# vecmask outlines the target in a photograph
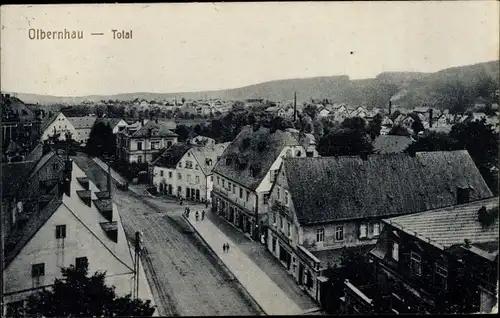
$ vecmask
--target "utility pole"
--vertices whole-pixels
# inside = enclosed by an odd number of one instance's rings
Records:
[[[294,96],[294,122],[295,122],[297,118],[297,94],[295,91]]]
[[[135,234],[135,248],[134,269],[134,292],[133,290],[134,299],[138,299],[139,297],[139,278],[140,262],[141,238],[141,234],[138,230]]]
[[[3,317],[4,315],[4,226],[3,217],[0,222],[0,268],[1,272],[0,287],[0,316]]]

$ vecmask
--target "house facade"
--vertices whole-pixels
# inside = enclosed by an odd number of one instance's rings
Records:
[[[6,312],[12,313],[22,308],[29,295],[53,284],[55,278],[62,278],[61,267],[67,267],[71,265],[80,266],[84,263],[89,263],[89,272],[107,271],[107,284],[114,285],[118,295],[123,296],[133,291],[133,262],[132,257],[118,211],[109,198],[109,193],[100,192],[75,163],[66,160],[65,178],[58,185],[58,192],[45,207],[10,234],[6,239],[5,270],[4,268]]]
[[[60,113],[55,114],[49,118],[42,124],[41,131],[42,131],[41,138],[42,141],[46,140],[55,135],[59,134],[59,140],[66,140],[66,133],[70,133],[74,138],[75,134],[75,130],[72,124],[62,112],[58,112]]]
[[[74,130],[72,132],[72,139],[76,141],[82,145],[86,145],[90,135],[91,130],[95,123],[97,118],[92,116],[86,116],[84,117],[69,117],[67,118],[72,125]]]
[[[121,160],[131,163],[135,162],[140,163],[150,162],[156,159],[162,152],[165,149],[176,143],[178,135],[174,133],[171,129],[175,129],[174,125],[170,125],[167,123],[159,123],[156,121],[149,121],[145,123],[138,123],[129,126],[118,132],[117,137],[117,157]]]
[[[306,157],[306,150],[290,132],[278,130],[272,133],[266,128],[262,127],[254,131],[254,127],[246,126],[224,152],[214,168],[212,200],[212,208],[215,213],[229,221],[233,225],[254,239],[261,240],[261,234],[268,232],[263,229],[266,225],[269,192],[284,156]]]
[[[285,158],[271,191],[269,200],[267,248],[284,266],[295,279],[316,301],[320,301],[321,283],[326,281],[321,272],[330,266],[341,264],[342,248],[348,248],[366,251],[375,244],[383,228],[382,219],[389,216],[415,213],[426,210],[426,206],[441,207],[456,203],[456,191],[461,193],[463,184],[467,184],[475,190],[463,190],[468,193],[470,200],[491,197],[491,193],[467,152],[463,151],[418,154],[414,157],[404,154],[373,155],[365,159],[357,157]],[[441,181],[439,176],[444,174],[453,175],[451,180]],[[466,175],[461,173],[465,168],[469,169]],[[455,189],[451,194],[449,189]]]
[[[212,145],[213,146],[203,146],[192,144],[176,143],[166,150],[152,163],[153,169],[153,184],[157,189],[159,193],[200,202],[210,202],[213,185],[213,177],[212,170],[220,156],[228,145],[228,143]]]
[[[491,313],[493,308],[497,304],[498,264],[498,197],[496,197],[411,215],[400,216],[384,220],[384,229],[375,247],[369,254],[374,266],[374,288],[368,297],[374,300],[380,313],[483,313]]]

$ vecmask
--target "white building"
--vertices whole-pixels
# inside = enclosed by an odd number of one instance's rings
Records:
[[[42,141],[46,140],[50,137],[59,134],[59,140],[65,140],[66,136],[66,133],[70,133],[74,139],[75,130],[72,123],[68,119],[62,112],[60,112],[50,117],[42,124],[41,129],[42,134],[41,135],[41,139]]]
[[[55,278],[62,278],[61,267],[80,266],[83,262],[88,261],[90,274],[96,271],[107,271],[107,284],[114,285],[119,297],[133,292],[134,267],[132,254],[126,237],[116,205],[112,203],[108,192],[102,192],[87,178],[82,170],[74,163],[67,161],[64,181],[60,183],[58,192],[44,208],[14,230],[7,236],[5,249],[4,290],[6,309],[11,312],[22,307],[29,295],[52,285]],[[149,290],[145,282],[140,282],[139,297],[146,298]]]
[[[157,188],[159,192],[173,196],[191,199],[197,201],[211,201],[211,194],[213,186],[213,179],[212,170],[218,159],[230,143],[217,144],[208,146],[202,146],[194,144],[176,143],[166,150],[152,163],[153,167],[153,183]]]
[[[93,126],[96,121],[96,117],[86,116],[84,117],[69,117],[67,118],[71,123],[74,129],[72,139],[78,142],[82,145],[85,145],[88,140]]]

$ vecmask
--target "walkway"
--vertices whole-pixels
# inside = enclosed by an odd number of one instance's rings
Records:
[[[190,223],[207,244],[211,247],[214,252],[239,281],[267,315],[299,315],[304,312],[294,301],[289,298],[287,294],[274,283],[264,271],[263,271],[221,231],[207,218],[202,221],[195,221],[195,215],[191,211],[189,219]],[[222,250],[222,245],[227,242],[231,245],[229,252],[225,253]]]

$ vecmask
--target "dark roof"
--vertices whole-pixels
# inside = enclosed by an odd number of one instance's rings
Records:
[[[24,225],[20,226],[10,233],[6,239],[5,250],[5,266],[7,267],[10,263],[19,253],[22,249],[61,205],[62,203],[61,199],[54,196],[45,208],[38,213],[33,213]]]
[[[105,199],[109,198],[109,192],[107,191],[102,191],[98,192],[95,192],[96,197],[99,199]]]
[[[36,161],[40,160],[43,155],[43,145],[42,143],[38,143],[36,147],[26,156],[25,160],[28,161]]]
[[[94,204],[99,211],[102,212],[112,211],[112,203],[111,199],[95,199],[97,200],[93,200]]]
[[[373,143],[374,151],[376,153],[384,154],[389,153],[400,153],[404,151],[413,141],[410,137],[405,136],[389,135],[379,135]]]
[[[77,190],[76,192],[78,196],[82,199],[91,198],[91,191],[89,190]]]
[[[499,197],[495,197],[484,200],[480,200],[464,204],[414,214],[395,217],[385,220],[384,221],[426,242],[430,241],[445,248],[458,244],[464,244],[464,239],[468,239],[474,244],[498,242],[499,238],[499,225],[498,214],[491,225],[483,227],[478,220],[478,212],[480,208],[485,207],[491,209],[499,205]],[[479,244],[477,248],[482,247]]]
[[[11,196],[16,194],[19,188],[26,179],[33,168],[37,163],[33,161],[23,161],[25,162],[7,163],[2,163],[1,169],[2,175],[2,180],[1,184],[2,192],[2,196]]]
[[[489,198],[493,196],[467,151],[461,150],[445,152],[422,152],[413,157],[407,154],[377,154],[369,156],[366,160],[355,156],[309,158],[285,158],[283,168],[285,172],[296,213],[300,223],[305,224],[354,219],[392,216],[420,212],[452,205],[456,203],[456,187],[471,187],[470,200]]]
[[[184,143],[175,143],[163,152],[152,164],[154,166],[162,167],[166,168],[175,169],[179,161],[184,155],[187,151],[193,147],[192,145],[188,145]]]
[[[43,133],[57,118],[59,114],[60,113],[56,113],[51,116],[47,118],[43,122],[41,126],[41,132]]]
[[[298,141],[294,138],[290,132],[278,130],[271,134],[269,129],[262,127],[258,130],[254,132],[252,126],[245,126],[235,139],[223,153],[220,159],[215,166],[213,171],[248,188],[253,190],[257,188],[285,146],[299,146]],[[228,166],[227,159],[231,159]]]
[[[120,118],[97,118],[96,122],[94,123],[98,124],[97,123],[101,122],[105,124],[109,124],[112,129],[123,119]]]
[[[155,121],[148,121],[147,123],[135,132],[132,136],[132,138],[145,138],[150,136],[149,133],[151,129],[152,137],[177,137],[178,135],[170,130],[171,128],[168,123],[163,122],[155,123]]]

